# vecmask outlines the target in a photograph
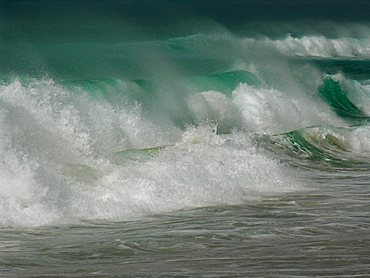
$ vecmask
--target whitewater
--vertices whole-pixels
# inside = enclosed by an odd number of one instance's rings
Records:
[[[300,9],[292,20],[276,18],[270,10],[287,8],[285,16],[289,19],[297,8],[293,3],[228,3],[220,1],[219,6],[204,1],[191,7],[182,1],[170,4],[164,1],[156,6],[149,2],[138,4],[109,1],[104,4],[99,1],[49,4],[37,1],[3,1],[0,6],[0,273],[6,277],[144,277],[152,276],[287,277],[368,277],[369,273],[370,100],[370,25],[365,20],[329,19],[312,20]],[[203,9],[204,6],[229,9],[230,15],[219,14]],[[241,11],[248,17],[256,16],[253,20],[239,20]],[[312,7],[327,5],[313,0]],[[161,10],[174,17],[162,18]],[[333,7],[340,13],[343,3]],[[43,14],[49,9],[54,19]],[[267,14],[258,13],[263,5]],[[176,18],[175,10],[184,12]]]

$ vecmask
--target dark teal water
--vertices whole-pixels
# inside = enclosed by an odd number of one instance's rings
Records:
[[[368,2],[320,1],[160,1],[0,1],[0,277],[146,277],[150,276],[219,277],[368,277],[370,266],[369,242],[370,112],[370,7]]]

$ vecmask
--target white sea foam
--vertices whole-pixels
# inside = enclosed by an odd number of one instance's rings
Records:
[[[245,133],[279,133],[306,126],[330,124],[338,125],[342,123],[330,108],[313,96],[298,90],[293,92],[270,88],[266,85],[259,88],[241,83],[229,97],[215,91],[190,94],[185,104],[198,125],[182,130],[167,121],[157,120],[144,112],[137,103],[123,101],[118,104],[91,96],[80,88],[67,89],[50,79],[36,80],[25,82],[16,79],[9,83],[0,85],[0,225],[43,225],[65,222],[69,223],[85,219],[106,219],[123,220],[150,214],[211,205],[240,203],[249,199],[301,188],[292,172],[252,144]],[[141,161],[124,159],[118,162],[114,158],[116,152],[132,148],[142,148],[169,145],[157,154]],[[364,149],[366,144],[360,128],[352,139],[354,148]],[[218,135],[216,131],[234,131],[227,135]]]
[[[361,82],[349,79],[345,79],[343,76],[339,75],[340,77],[338,78],[345,91],[347,92],[348,96],[352,103],[364,113],[369,116],[370,116],[370,87],[366,82],[368,81]]]
[[[207,121],[216,123],[222,130],[235,128],[244,130],[250,132],[274,134],[281,133],[307,126],[331,124],[340,126],[344,124],[327,105],[319,102],[319,99],[304,94],[304,92],[295,92],[295,94],[267,88],[258,88],[244,84],[240,84],[234,91],[231,97],[229,98],[217,92],[212,91],[204,92],[191,96],[188,103],[190,109],[199,121]]]
[[[120,220],[179,209],[220,204],[234,204],[263,195],[287,191],[299,187],[288,170],[266,154],[255,148],[243,134],[237,133],[225,137],[216,134],[214,129],[208,125],[188,128],[179,137],[179,128],[154,122],[142,114],[140,106],[128,103],[119,107],[105,101],[95,99],[84,92],[70,92],[51,80],[32,80],[28,85],[17,80],[0,86],[0,122],[1,126],[0,147],[0,225],[43,225],[65,222],[69,223],[84,219],[111,219]],[[170,143],[175,144],[164,149],[156,156],[146,161],[128,161],[117,165],[113,157],[114,153],[128,148],[164,145]],[[217,93],[211,94],[211,108],[222,116],[223,109],[218,103],[228,103],[231,109],[235,109],[233,102],[224,98]]]
[[[123,167],[115,167],[100,180],[98,185],[88,190],[78,190],[78,199],[71,203],[71,207],[74,215],[85,218],[119,218],[195,207],[220,204],[236,204],[252,198],[257,198],[265,194],[279,193],[291,190],[299,186],[292,183],[293,179],[287,177],[286,169],[265,155],[257,151],[245,138],[233,142],[227,141],[214,134],[209,128],[199,127],[188,130],[177,144],[164,150],[156,157],[144,163],[127,164]]]
[[[329,38],[319,35],[296,37],[289,35],[283,39],[277,39],[275,40],[268,38],[258,40],[249,38],[244,40],[247,44],[256,47],[264,47],[276,49],[276,50],[284,55],[290,56],[315,57],[321,57],[330,58],[328,57],[366,58],[370,57],[370,39],[366,38],[361,39],[353,38]]]
[[[370,126],[363,126],[357,128],[352,131],[348,139],[352,151],[353,151],[360,155],[365,155],[369,156],[370,154],[370,140],[369,142],[370,134]]]
[[[315,146],[316,148],[331,152],[335,156],[345,157],[349,160],[353,159],[362,161],[363,160],[367,162],[370,154],[370,144],[369,140],[370,130],[370,125],[363,125],[363,126],[347,128],[339,128],[327,126],[322,126],[306,128],[303,130],[303,134],[306,140]]]

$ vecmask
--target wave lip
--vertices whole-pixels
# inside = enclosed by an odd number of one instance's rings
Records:
[[[296,166],[307,168],[314,168],[331,171],[338,170],[348,170],[355,169],[365,171],[370,171],[370,165],[369,161],[370,155],[370,145],[368,140],[370,132],[369,126],[363,126],[344,128],[329,126],[316,126],[295,130],[290,132],[269,137],[263,137],[262,140],[266,147],[286,158],[289,163]]]
[[[330,78],[326,78],[323,82],[322,86],[319,89],[320,94],[323,99],[330,105],[339,116],[353,118],[368,118],[368,116],[353,104],[348,97],[348,94],[344,91],[339,82],[334,80]]]
[[[370,91],[367,85],[354,80],[348,79],[340,74],[332,76],[327,76],[319,87],[318,90],[321,97],[335,112],[339,116],[352,124],[359,124],[368,122],[370,118],[368,105],[370,104]]]

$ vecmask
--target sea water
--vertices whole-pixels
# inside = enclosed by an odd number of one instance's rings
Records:
[[[217,277],[368,277],[370,273],[370,123],[370,5],[365,2],[234,1],[124,1],[0,1],[0,277],[146,277],[150,276]]]

